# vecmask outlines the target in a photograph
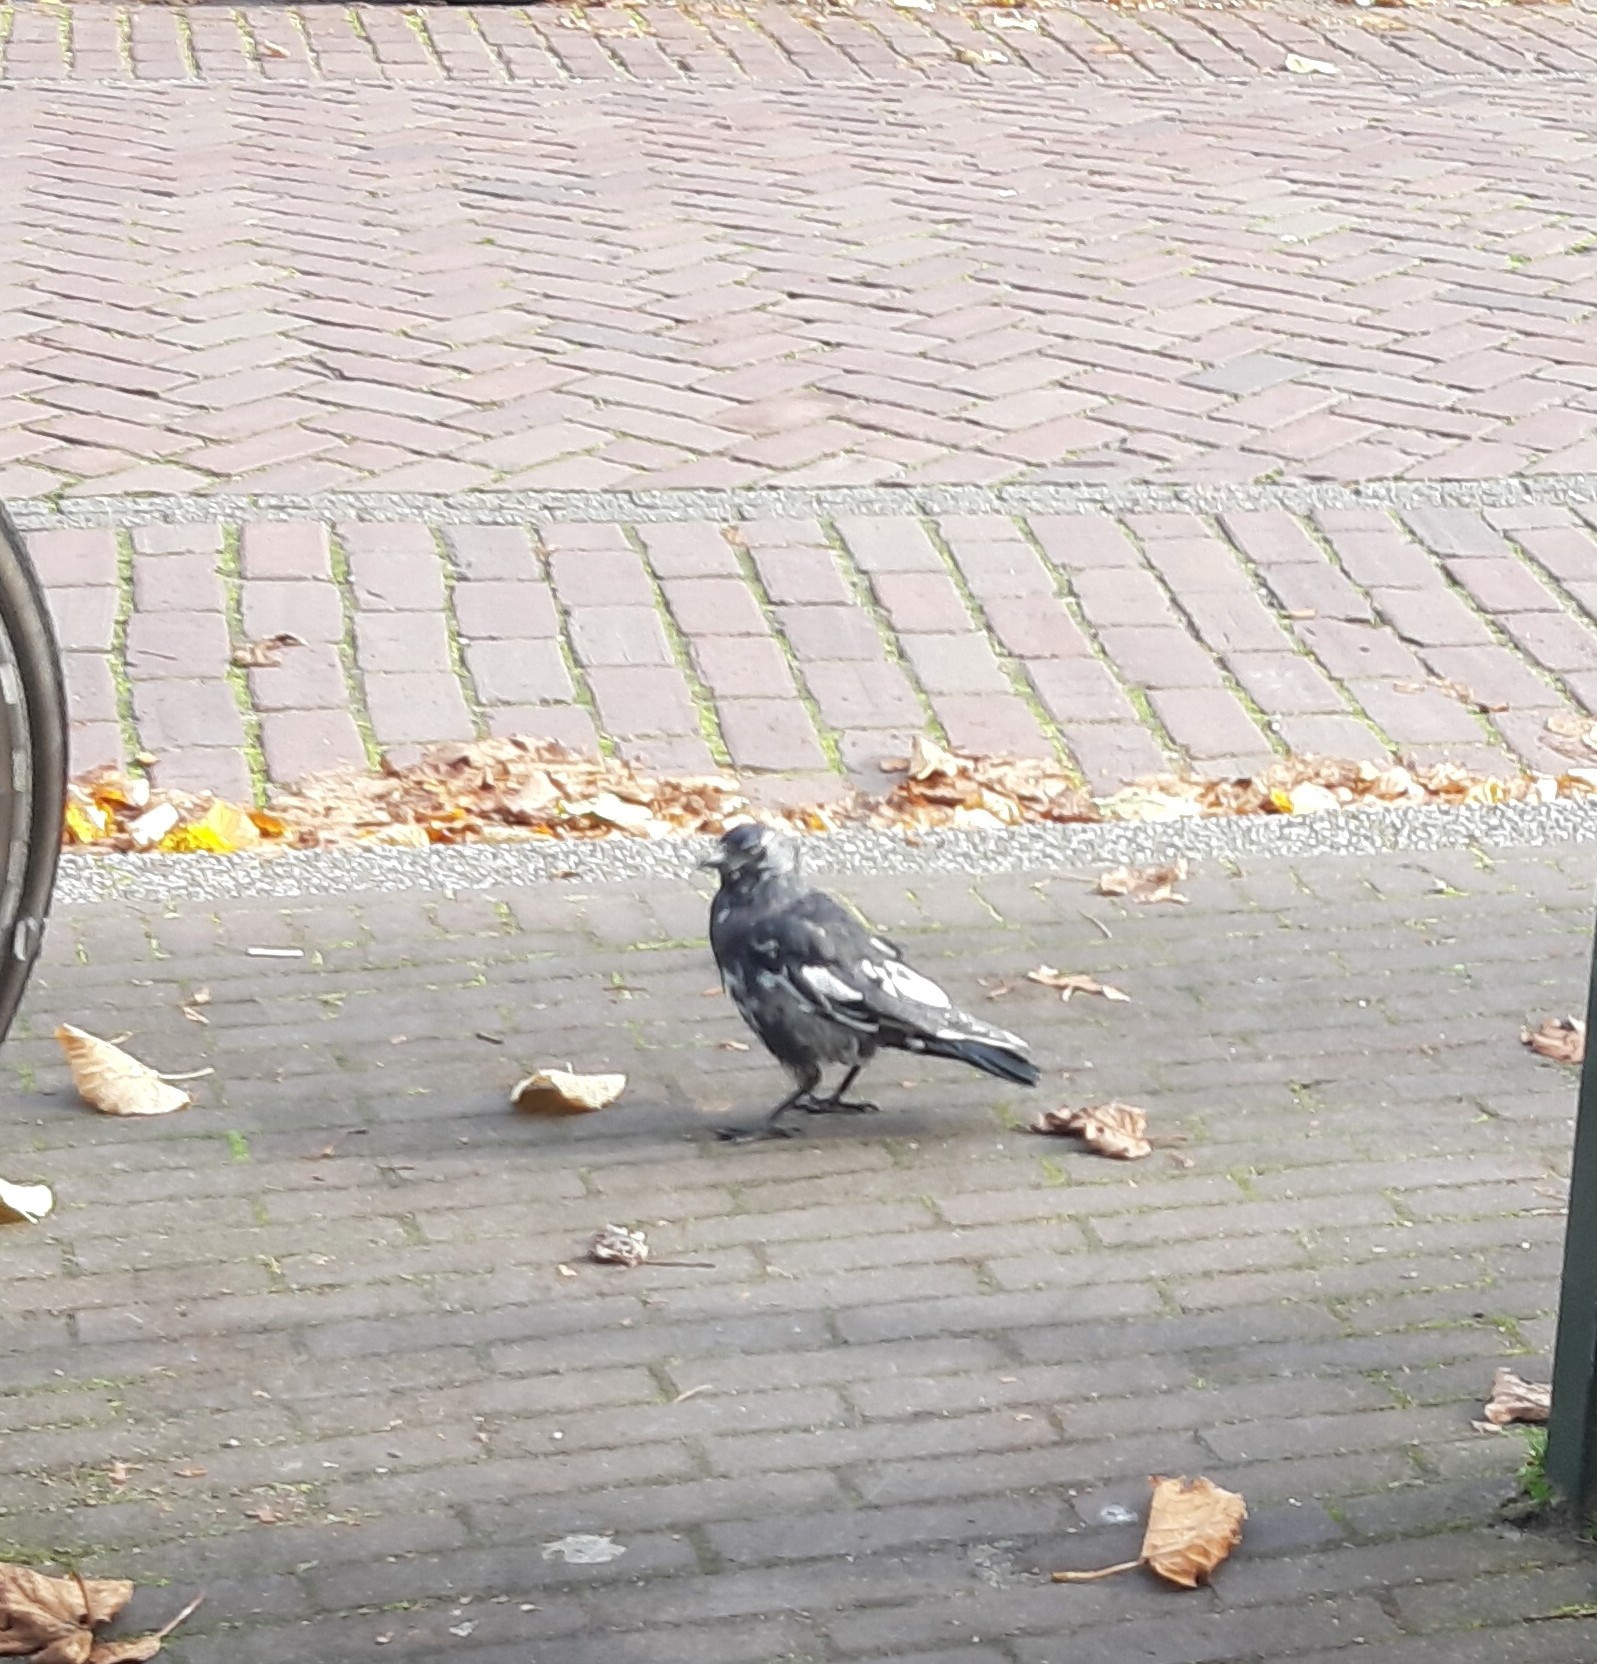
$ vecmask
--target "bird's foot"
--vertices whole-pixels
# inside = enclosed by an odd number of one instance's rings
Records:
[[[742,1144],[770,1140],[787,1140],[804,1136],[801,1128],[768,1123],[763,1123],[753,1127],[724,1127],[716,1129],[715,1136],[719,1142]]]
[[[873,1102],[834,1097],[826,1099],[812,1101],[801,1106],[808,1114],[863,1114],[878,1113],[880,1106]]]

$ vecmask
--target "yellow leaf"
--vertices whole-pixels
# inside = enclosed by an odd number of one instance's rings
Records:
[[[89,844],[107,835],[110,828],[110,816],[97,804],[70,796],[66,804],[64,815],[65,828],[69,841],[79,844]]]
[[[263,838],[283,838],[289,831],[288,823],[279,816],[264,810],[250,809],[246,812],[250,820]]]
[[[160,841],[162,851],[181,853],[231,853],[257,845],[261,837],[248,811],[229,803],[219,801],[211,804],[201,819],[176,828]]]
[[[86,1102],[103,1113],[125,1116],[162,1115],[186,1108],[193,1102],[190,1095],[164,1080],[154,1071],[118,1047],[70,1025],[61,1024],[54,1033],[68,1060],[75,1087]]]

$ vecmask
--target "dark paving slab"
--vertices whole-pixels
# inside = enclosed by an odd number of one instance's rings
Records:
[[[800,1660],[1382,1660],[1589,1660],[1596,1576],[1588,1548],[1500,1521],[1525,1446],[1469,1428],[1497,1363],[1543,1373],[1552,1330],[1574,1077],[1519,1047],[1522,1020],[1579,1006],[1590,948],[1590,849],[1285,861],[1195,874],[1187,908],[1125,908],[1062,873],[848,880],[841,886],[968,1002],[1040,961],[1110,976],[1132,1003],[1070,1002],[1024,984],[993,1008],[1035,1040],[1048,1084],[1024,1103],[985,1081],[902,1062],[877,1068],[880,1120],[815,1127],[803,1144],[729,1150],[710,1129],[768,1099],[778,1083],[711,986],[701,897],[684,884],[551,885],[477,894],[65,908],[6,1063],[7,1175],[53,1182],[60,1207],[46,1227],[7,1229],[1,1531],[11,1553],[80,1555],[84,1567],[139,1576],[143,1610],[162,1616],[198,1585],[210,1596],[172,1652],[181,1664],[279,1659]],[[1179,1596],[1137,1578],[1066,1589],[1039,1574],[1134,1553],[1145,1474],[1201,1470],[1249,1496],[1249,1536],[1211,1591]],[[190,1112],[148,1125],[97,1118],[74,1101],[48,1030],[61,1018],[113,1035],[167,1069],[215,1067]],[[1128,1168],[1016,1130],[1034,1106],[1113,1096],[1144,1104],[1175,1144]],[[524,1065],[567,1061],[631,1075],[620,1106],[568,1126],[515,1118],[503,1093]],[[710,1261],[705,1268],[604,1269],[581,1261],[588,1235],[607,1221],[643,1226],[661,1257]],[[613,1534],[620,1558],[570,1566],[545,1546],[576,1533]],[[301,947],[299,960],[249,957],[249,946]],[[203,1026],[179,1010],[204,985]]]

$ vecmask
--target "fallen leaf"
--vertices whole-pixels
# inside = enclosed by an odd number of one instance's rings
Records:
[[[48,1185],[14,1183],[0,1178],[0,1223],[39,1223],[50,1213],[54,1205],[54,1197]]]
[[[202,1466],[189,1466],[174,1470],[175,1476],[185,1478],[198,1478],[207,1476],[207,1469]]]
[[[1153,1492],[1141,1553],[1137,1559],[1094,1571],[1052,1573],[1054,1582],[1087,1582],[1145,1565],[1164,1579],[1190,1589],[1204,1582],[1240,1542],[1247,1513],[1244,1498],[1206,1479],[1152,1477]]]
[[[904,767],[911,781],[922,781],[938,778],[956,778],[961,771],[962,759],[925,735],[915,735],[912,741],[910,758]]]
[[[1583,1020],[1570,1016],[1561,1018],[1551,1017],[1543,1019],[1536,1029],[1521,1028],[1521,1042],[1539,1055],[1555,1061],[1570,1064],[1581,1064],[1584,1058],[1586,1025]]]
[[[670,1401],[674,1405],[682,1403],[694,1397],[716,1390],[712,1383],[704,1383],[684,1390]]]
[[[255,668],[276,667],[280,665],[282,652],[287,648],[307,645],[303,638],[288,632],[280,632],[270,637],[246,642],[232,650],[230,662],[236,667]]]
[[[551,742],[506,737],[429,747],[416,763],[322,774],[275,794],[266,810],[176,791],[152,793],[147,780],[102,767],[73,780],[62,840],[66,846],[113,852],[152,847],[165,853],[370,845],[415,848],[444,844],[719,834],[748,814],[749,802],[739,781],[721,776],[650,777],[618,759],[581,756]],[[883,771],[901,776],[888,791],[766,810],[766,818],[802,833],[854,824],[890,830],[908,844],[933,828],[989,830],[1030,823],[1156,823],[1196,817],[1234,817],[1288,812],[1300,787],[1330,791],[1340,809],[1377,808],[1394,802],[1436,804],[1538,802],[1597,797],[1597,768],[1572,767],[1557,775],[1485,776],[1448,764],[1412,768],[1307,756],[1284,757],[1253,776],[1210,779],[1168,775],[1146,777],[1095,801],[1074,773],[1053,760],[971,756],[920,735],[909,757],[882,762]],[[1570,740],[1575,758],[1597,764],[1597,748]],[[131,829],[155,808],[164,812],[134,840]],[[555,876],[580,876],[567,866]],[[152,845],[149,833],[168,828]]]
[[[277,1511],[268,1505],[263,1503],[251,1509],[244,1510],[245,1516],[253,1519],[262,1524],[270,1524],[281,1523],[289,1517]]]
[[[131,1464],[116,1458],[105,1469],[108,1481],[115,1488],[120,1489],[125,1487],[129,1478],[133,1472],[142,1471],[142,1464]]]
[[[127,825],[126,831],[135,849],[144,850],[157,846],[179,825],[180,813],[176,805],[168,802],[149,809]]]
[[[614,1263],[635,1268],[648,1259],[650,1251],[643,1231],[608,1224],[592,1238],[589,1248],[589,1258],[601,1263]]]
[[[1111,1002],[1129,1002],[1132,997],[1117,988],[1100,982],[1088,973],[1065,973],[1047,965],[1041,965],[1026,973],[1025,980],[1060,991],[1063,1002],[1068,1003],[1073,993],[1099,995]]]
[[[20,1565],[0,1562],[0,1656],[32,1658],[35,1664],[141,1664],[160,1653],[162,1641],[195,1610],[204,1596],[198,1597],[159,1630],[151,1634],[108,1641],[95,1638],[94,1631],[115,1619],[131,1598],[135,1585],[129,1580],[52,1577]]]
[[[1148,867],[1123,866],[1110,869],[1100,874],[1095,886],[1097,893],[1109,896],[1122,896],[1144,903],[1168,902],[1186,904],[1186,898],[1177,892],[1176,886],[1188,877],[1189,867],[1184,857],[1172,862]]]
[[[731,1052],[747,1052],[751,1049],[748,1043],[732,1039],[723,1039],[717,1043],[718,1049]]]
[[[511,1091],[510,1100],[514,1107],[528,1113],[557,1116],[591,1113],[606,1107],[617,1099],[625,1089],[626,1077],[622,1074],[581,1075],[561,1070],[540,1070],[517,1083]]]
[[[1127,1104],[1111,1102],[1074,1110],[1063,1109],[1043,1112],[1028,1130],[1038,1134],[1080,1137],[1095,1152],[1120,1160],[1138,1160],[1150,1155],[1153,1146],[1146,1136],[1147,1116],[1144,1110]]]
[[[1339,811],[1343,804],[1329,788],[1311,782],[1307,782],[1272,795],[1272,803],[1282,813],[1302,815]]]
[[[104,1113],[122,1116],[161,1116],[188,1107],[193,1101],[189,1094],[163,1080],[159,1074],[118,1047],[70,1025],[61,1024],[54,1033],[66,1056],[77,1091],[88,1104]]]
[[[1494,1427],[1502,1427],[1514,1422],[1543,1423],[1550,1419],[1551,1385],[1528,1382],[1506,1367],[1499,1367],[1495,1372],[1491,1396],[1484,1409],[1484,1419]]]
[[[1284,67],[1291,73],[1302,75],[1323,75],[1334,76],[1342,73],[1339,66],[1324,60],[1307,57],[1296,54],[1288,54],[1284,61]]]
[[[92,844],[106,836],[112,824],[112,816],[98,804],[86,798],[74,787],[69,792],[64,811],[64,827],[65,841],[69,844]]]
[[[218,801],[212,803],[197,820],[177,825],[159,839],[157,847],[164,853],[200,853],[227,854],[253,848],[261,842],[261,835],[248,811],[233,804]]]

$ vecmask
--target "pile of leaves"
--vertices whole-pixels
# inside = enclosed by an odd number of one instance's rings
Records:
[[[267,809],[242,808],[204,796],[151,791],[147,783],[105,768],[73,782],[66,818],[66,845],[97,850],[225,853],[274,847],[317,848],[373,843],[398,846],[605,837],[616,833],[650,838],[720,831],[749,808],[737,782],[723,777],[655,779],[620,761],[582,756],[552,742],[497,738],[472,743],[434,746],[412,765],[386,766],[379,772],[342,771],[312,776],[293,790],[275,792]],[[800,811],[787,817],[803,826],[816,820]]]
[[[148,780],[105,767],[80,778],[71,786],[64,828],[65,846],[96,851],[229,852],[371,844],[422,847],[432,844],[717,834],[752,811],[739,781],[723,776],[653,778],[616,759],[582,756],[552,742],[496,738],[432,747],[415,764],[314,775],[292,790],[275,792],[264,810],[194,794],[153,790]],[[1557,776],[1489,777],[1446,764],[1422,768],[1307,757],[1283,759],[1257,775],[1219,780],[1170,775],[1149,777],[1097,800],[1057,761],[967,756],[921,737],[908,758],[883,763],[883,771],[900,776],[885,793],[759,812],[799,832],[825,832],[850,823],[913,833],[943,828],[993,830],[1030,823],[1158,822],[1193,817],[1298,815],[1414,804],[1498,804],[1597,795],[1597,768],[1574,767]]]

